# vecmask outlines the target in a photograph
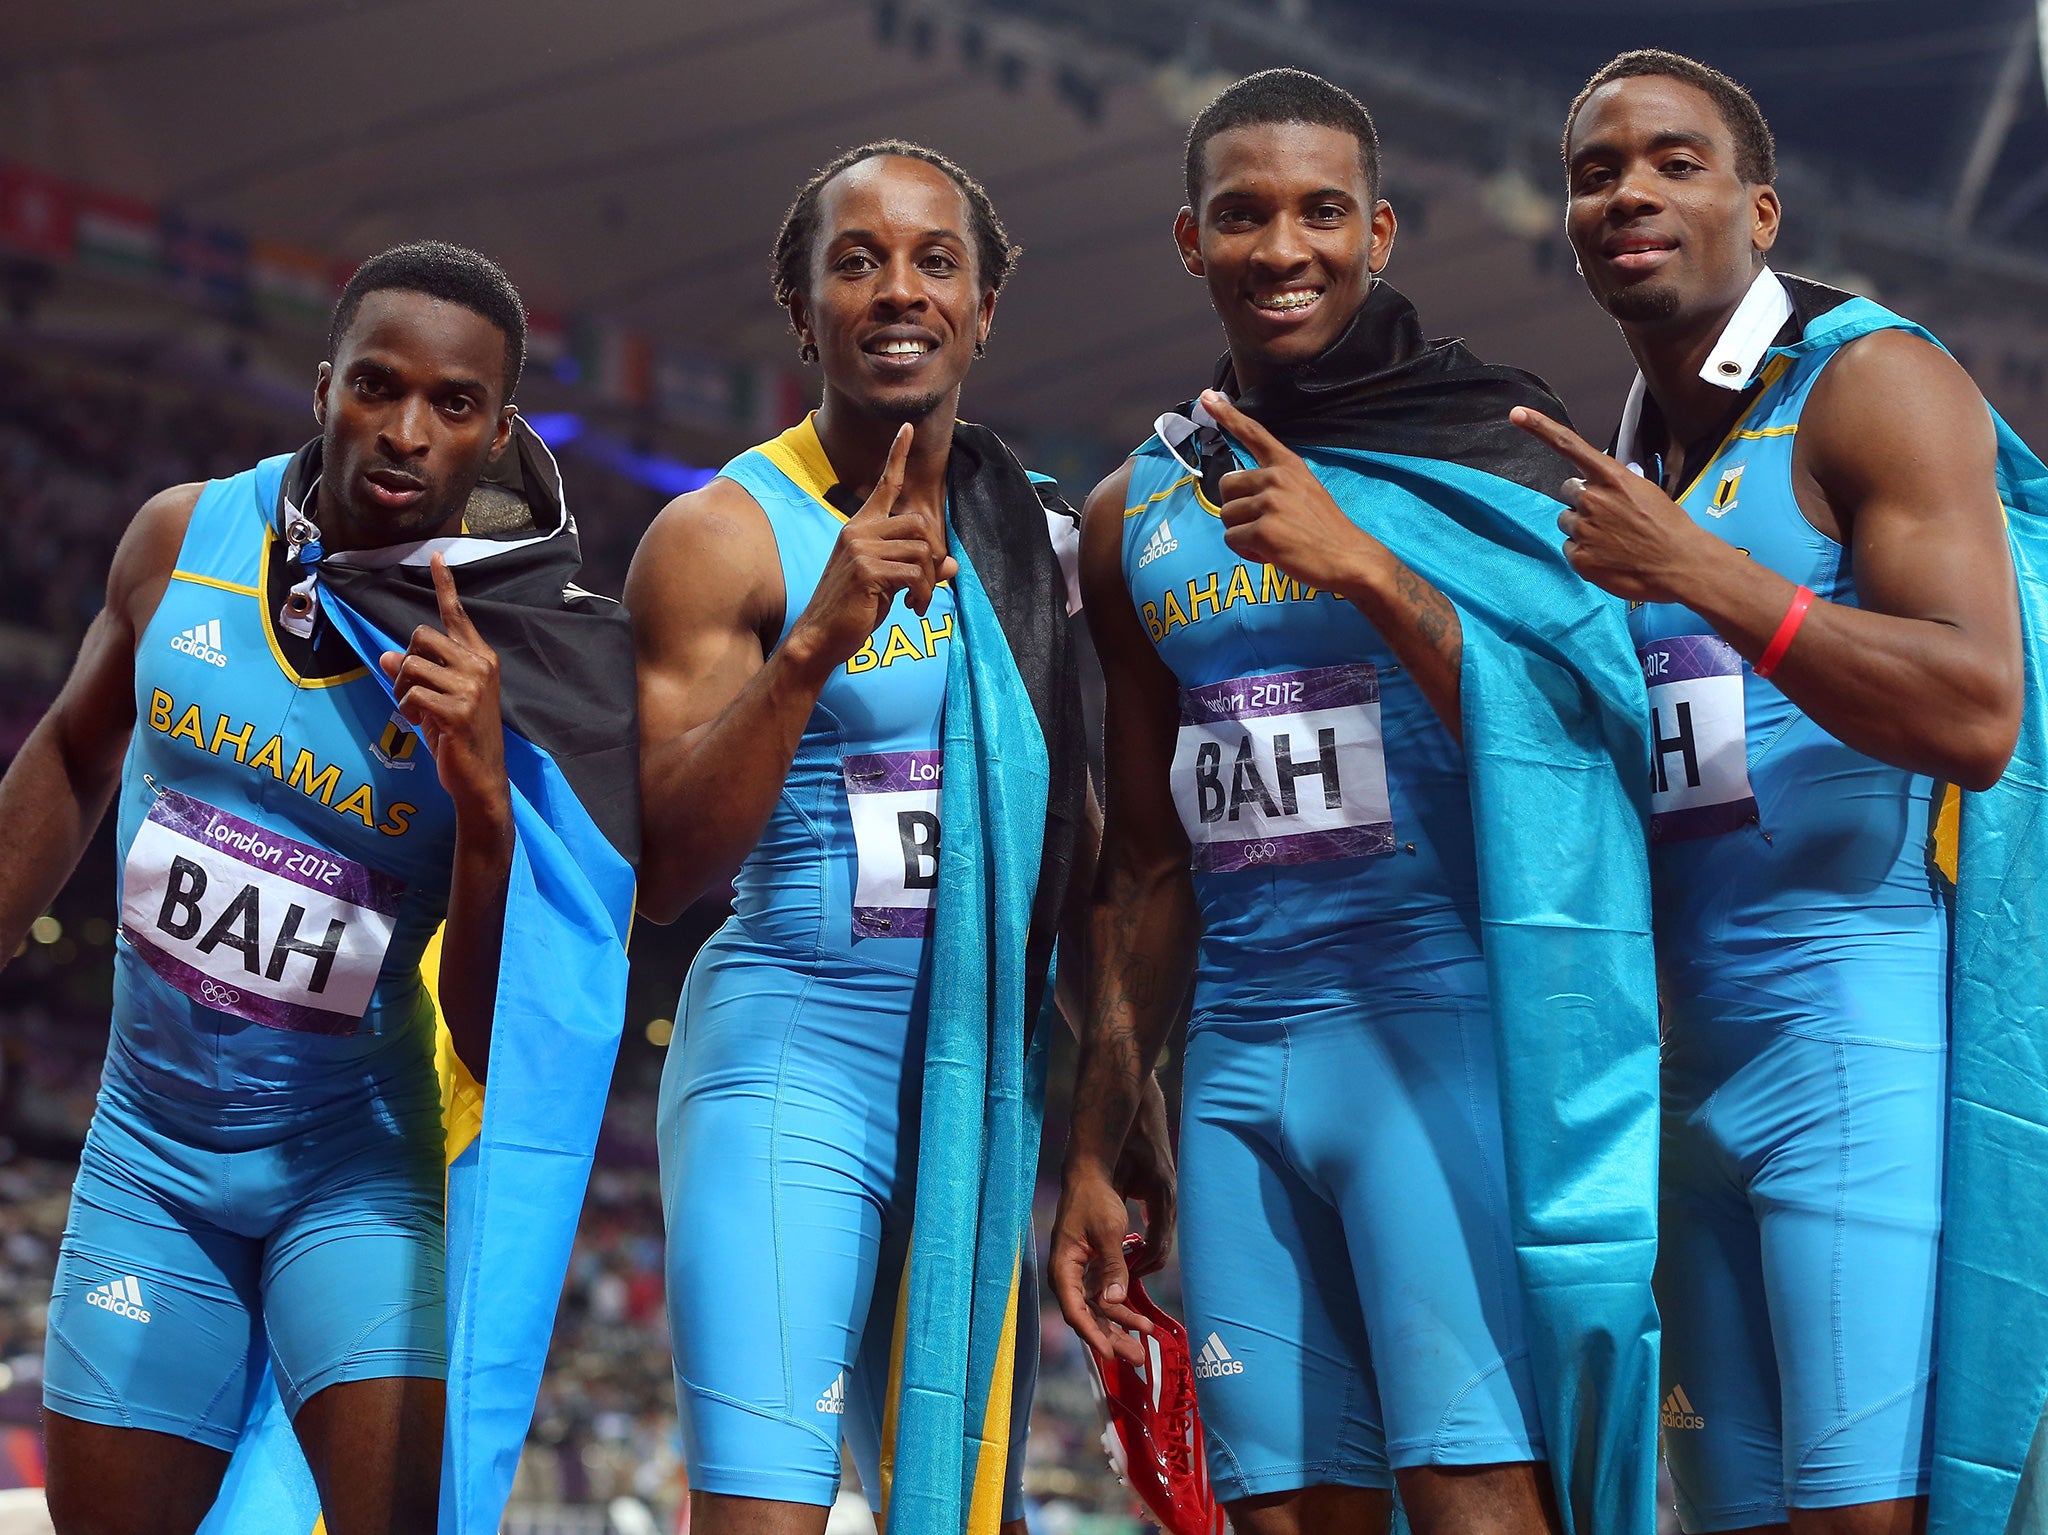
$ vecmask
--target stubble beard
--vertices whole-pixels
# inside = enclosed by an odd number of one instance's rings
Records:
[[[877,417],[894,425],[909,424],[916,425],[932,415],[944,405],[950,390],[941,390],[918,396],[905,398],[888,398],[872,402],[871,409]]]
[[[1613,318],[1624,324],[1641,325],[1661,324],[1675,318],[1682,300],[1676,286],[1668,283],[1641,283],[1617,290],[1609,295],[1606,307]]]

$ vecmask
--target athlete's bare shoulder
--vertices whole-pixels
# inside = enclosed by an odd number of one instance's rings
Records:
[[[1873,331],[1847,342],[1835,353],[1814,389],[1813,399],[1838,408],[1887,403],[1890,397],[1901,394],[1918,403],[1964,404],[1974,408],[1982,405],[1981,394],[1965,369],[1943,348],[1922,336],[1898,327]]]
[[[668,629],[672,620],[693,628],[704,623],[730,623],[758,630],[765,627],[773,607],[778,628],[783,585],[775,535],[765,512],[751,494],[734,481],[721,477],[675,498],[659,512],[640,541],[626,580],[624,602],[639,628]]]
[[[195,482],[168,487],[145,502],[124,532],[110,566],[107,587],[107,610],[129,625],[138,641],[169,583],[193,513],[205,485]]]
[[[1082,512],[1082,551],[1084,602],[1086,598],[1087,567],[1091,562],[1116,561],[1122,538],[1122,528],[1134,462],[1127,458],[1099,482],[1084,501]]]
[[[1898,328],[1864,334],[1841,347],[1816,382],[1801,421],[1801,451],[1809,470],[1834,500],[1839,493],[1852,503],[1890,486],[1947,479],[1953,486],[1978,481],[1989,494],[1996,457],[1996,436],[1988,407],[1971,377],[1951,355],[1925,338]]]
[[[1120,519],[1125,508],[1129,487],[1133,473],[1134,460],[1126,458],[1094,487],[1084,503],[1084,518],[1093,515],[1099,507],[1107,516],[1111,511]]]

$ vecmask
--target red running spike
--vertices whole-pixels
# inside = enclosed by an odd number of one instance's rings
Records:
[[[1107,1423],[1102,1440],[1113,1470],[1168,1535],[1224,1535],[1226,1524],[1209,1482],[1190,1351],[1184,1326],[1153,1302],[1136,1276],[1131,1276],[1127,1305],[1152,1323],[1152,1334],[1132,1333],[1146,1349],[1147,1363],[1142,1367],[1088,1350],[1092,1377]],[[1142,1241],[1133,1234],[1124,1241],[1127,1261]]]

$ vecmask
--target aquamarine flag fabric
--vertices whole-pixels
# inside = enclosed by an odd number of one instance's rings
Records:
[[[892,1384],[896,1425],[886,1511],[888,1535],[938,1531],[994,1532],[998,1522],[1010,1415],[988,1409],[1007,1400],[1014,1352],[1008,1347],[1019,1255],[1029,1235],[1030,1198],[1036,1170],[1042,1093],[1032,1089],[1026,1021],[1026,951],[1045,829],[1051,769],[1041,729],[991,602],[964,547],[954,542],[957,640],[949,649],[940,822],[944,829],[940,861],[914,1224],[904,1305],[907,1313],[900,1367]]]
[[[1935,1455],[1929,1526],[1934,1535],[2048,1535],[2048,1494],[2039,1457],[2022,1485],[2048,1402],[2048,673],[2048,468],[1996,413],[1998,483],[2019,590],[2024,642],[2024,706],[2018,745],[1997,786],[1961,796],[1955,841],[1944,861],[1956,883],[1950,985],[1949,1113],[1935,1328]],[[1934,342],[1926,330],[1864,298],[1850,298],[1809,323],[1797,343],[1781,350],[1796,356],[1837,347],[1879,329],[1904,329]]]
[[[1451,599],[1463,625],[1462,726],[1476,827],[1482,932],[1497,1046],[1513,1235],[1546,1442],[1566,1529],[1574,1535],[1645,1534],[1654,1529],[1659,1327],[1651,1287],[1656,1248],[1659,1046],[1647,855],[1647,700],[1621,603],[1585,583],[1563,559],[1556,501],[1491,473],[1440,459],[1324,447],[1300,451],[1346,513]]]

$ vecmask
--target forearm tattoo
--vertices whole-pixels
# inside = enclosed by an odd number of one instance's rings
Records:
[[[1462,632],[1455,609],[1442,594],[1403,563],[1396,566],[1395,583],[1398,594],[1406,605],[1416,633],[1454,667],[1462,660]]]

